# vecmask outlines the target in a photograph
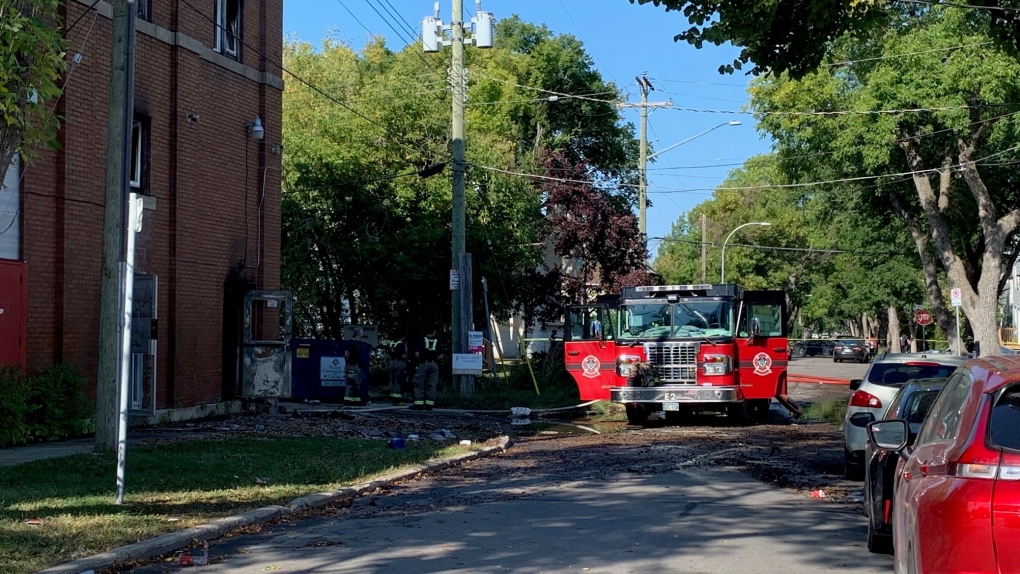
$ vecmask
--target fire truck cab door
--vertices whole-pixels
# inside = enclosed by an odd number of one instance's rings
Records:
[[[616,385],[616,353],[614,341],[615,323],[611,310],[604,305],[568,306],[567,321],[564,336],[565,367],[577,383],[581,400],[608,400],[610,396],[609,388]]]
[[[787,317],[784,291],[747,291],[744,296],[738,328],[737,343],[740,387],[746,399],[765,399],[775,397],[781,377],[784,381],[788,360]]]

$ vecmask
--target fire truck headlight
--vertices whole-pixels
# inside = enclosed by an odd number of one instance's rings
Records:
[[[616,365],[616,371],[619,376],[626,378],[631,378],[637,374],[637,365],[641,359],[639,356],[631,355],[622,355],[617,358]]]
[[[726,355],[705,355],[702,365],[704,376],[715,376],[729,374],[732,370],[730,357]]]

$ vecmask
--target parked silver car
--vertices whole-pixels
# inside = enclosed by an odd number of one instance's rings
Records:
[[[968,357],[942,354],[928,354],[886,353],[875,358],[862,380],[851,380],[850,388],[853,392],[849,401],[844,422],[844,454],[846,479],[864,480],[864,452],[867,439],[867,430],[851,423],[851,417],[858,413],[871,413],[877,421],[883,419],[890,402],[904,383],[920,378],[946,378]]]

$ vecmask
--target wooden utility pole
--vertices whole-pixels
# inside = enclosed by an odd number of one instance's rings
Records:
[[[115,452],[118,447],[118,434],[121,357],[123,328],[120,312],[123,284],[121,269],[124,258],[126,212],[130,162],[126,159],[131,150],[131,126],[133,119],[133,56],[135,1],[131,0],[113,0],[112,37],[109,94],[109,109],[106,166],[100,313],[99,354],[96,407],[96,434],[95,451],[100,452]]]
[[[462,257],[466,250],[465,179],[466,175],[465,152],[465,131],[464,124],[465,112],[464,41],[463,0],[452,0],[451,38],[452,42],[451,86],[452,106],[452,248],[451,269],[457,270],[459,276],[462,272]],[[466,291],[465,284],[471,281],[470,277],[460,276],[458,288],[452,291],[452,352],[456,354],[465,353],[467,330],[464,325],[463,300]],[[460,375],[455,375],[454,388],[460,389],[462,382]]]

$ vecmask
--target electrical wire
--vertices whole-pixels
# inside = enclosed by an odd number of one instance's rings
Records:
[[[766,250],[794,252],[802,252],[832,254],[848,254],[878,256],[889,256],[898,255],[900,252],[890,251],[877,251],[855,250],[816,248],[803,248],[770,246],[751,244],[731,243],[727,243],[727,247],[742,247]],[[695,244],[700,245],[704,244],[710,247],[718,247],[722,245],[714,242],[704,242],[696,240],[691,240],[667,237],[657,237],[649,239],[655,239],[665,243],[678,243]]]
[[[695,113],[722,114],[738,114],[760,116],[833,116],[856,115],[885,115],[909,113],[936,112],[991,108],[1014,106],[1020,106],[1016,101],[1011,103],[947,106],[873,110],[791,111],[767,111],[741,110],[721,110],[703,109],[672,106],[665,109]]]
[[[990,11],[1019,12],[1020,8],[996,6],[982,6],[968,5],[949,2],[937,2],[925,0],[894,0],[901,3],[926,5],[934,7],[941,6],[979,11]]]
[[[983,42],[971,44],[946,47],[898,54],[893,54],[881,56],[844,61],[827,64],[825,65],[831,67],[841,66],[865,62],[875,61],[905,57],[924,54],[962,49],[966,48],[983,46],[995,43],[988,40],[988,42]]]
[[[956,164],[950,166],[896,173],[849,177],[822,181],[804,182],[785,184],[767,184],[752,186],[720,186],[712,188],[700,188],[672,190],[654,186],[646,186],[647,189],[665,189],[661,191],[648,191],[648,193],[666,194],[671,193],[688,193],[698,191],[714,192],[719,191],[747,191],[763,189],[792,189],[839,183],[848,183],[881,179],[891,177],[911,177],[922,174],[937,174],[947,169],[954,170],[964,167],[969,164],[980,165],[987,159],[1020,149],[1020,144],[969,162]],[[578,180],[517,172],[476,164],[471,165],[484,170],[541,180],[568,183],[576,183],[598,187],[598,183],[590,180]],[[619,183],[617,187],[636,187],[635,184]]]

